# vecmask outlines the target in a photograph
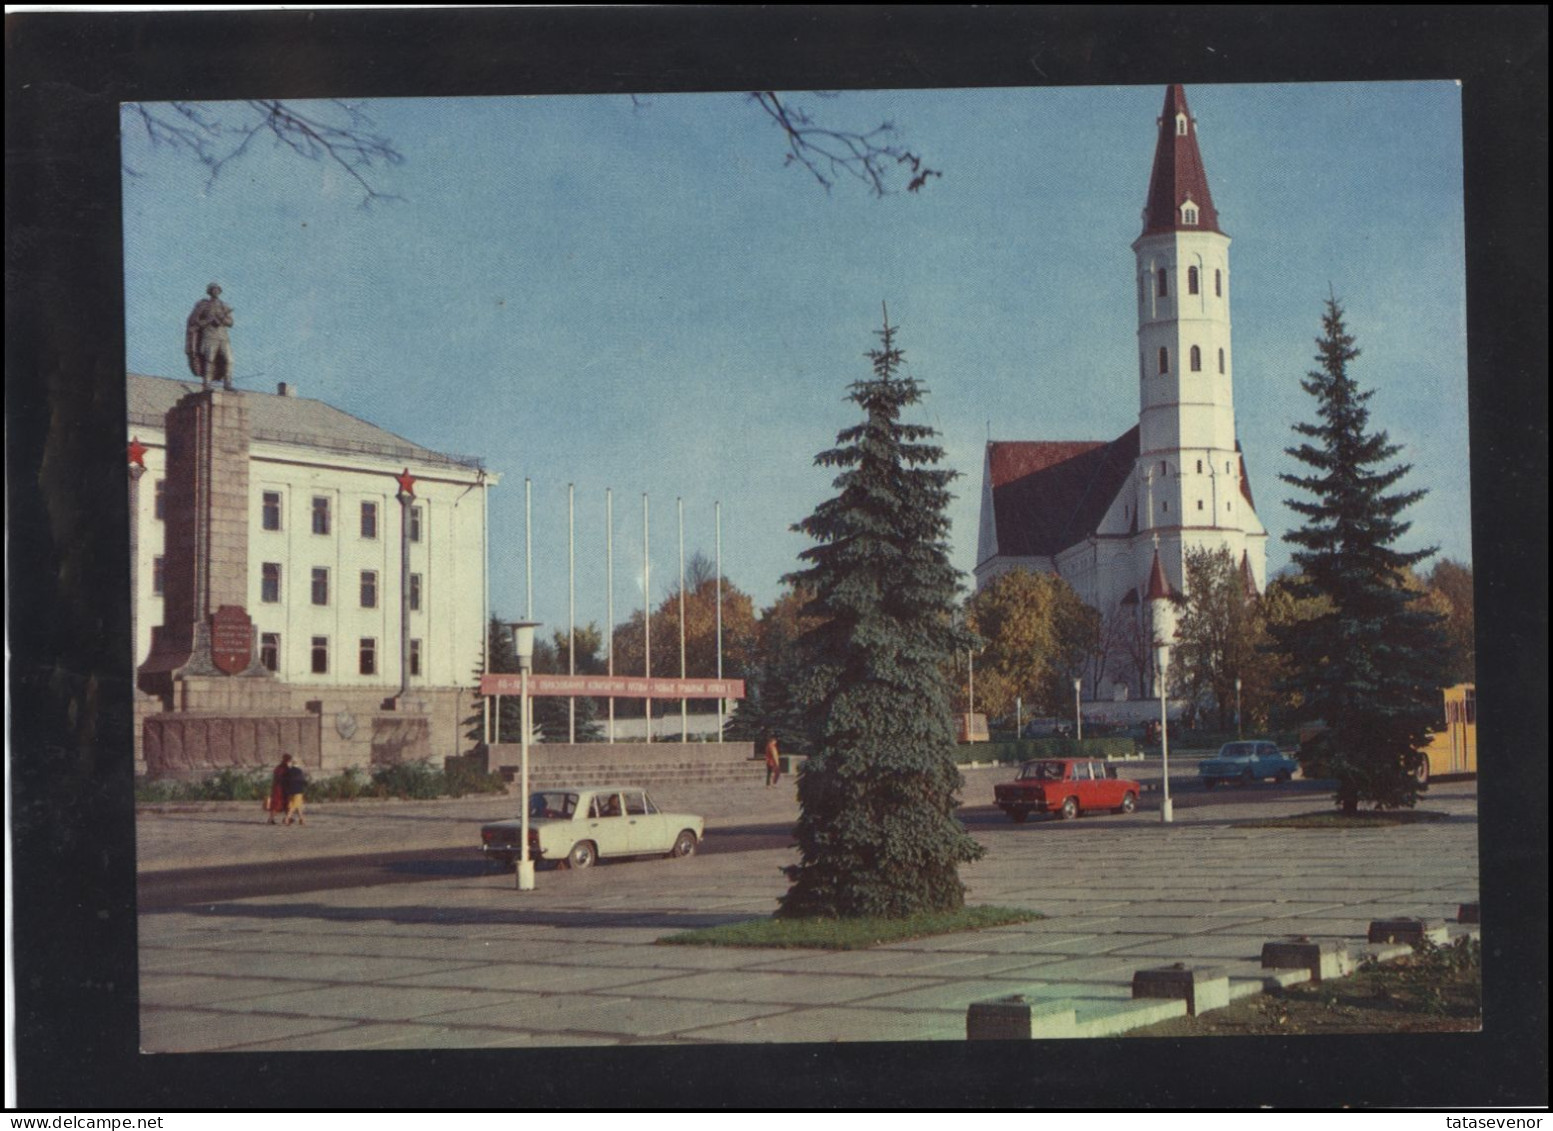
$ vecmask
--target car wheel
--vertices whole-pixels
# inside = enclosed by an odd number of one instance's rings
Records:
[[[1418,762],[1414,774],[1416,782],[1420,785],[1424,785],[1428,784],[1430,777],[1430,768],[1427,757],[1421,757]]]
[[[1207,790],[1212,791],[1219,783],[1217,779],[1212,778],[1204,779],[1204,785]]]
[[[1281,770],[1276,774],[1275,781],[1281,784],[1291,782],[1292,775],[1290,771],[1286,770]]]
[[[1014,823],[1025,823],[1029,814],[1027,810],[1018,809],[1007,811],[1007,814]]]
[[[1135,794],[1129,790],[1124,795],[1119,811],[1123,814],[1130,814],[1135,812],[1137,802]]]
[[[689,829],[681,831],[668,855],[672,858],[683,858],[692,856],[697,850],[697,840],[695,834]]]
[[[567,857],[567,864],[574,869],[584,869],[593,865],[597,858],[595,845],[589,841],[582,841],[574,845]]]
[[[1080,810],[1076,797],[1069,797],[1064,800],[1060,812],[1062,820],[1072,820],[1078,817]]]

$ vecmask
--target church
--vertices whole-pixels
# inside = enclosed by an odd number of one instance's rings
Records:
[[[1248,592],[1260,593],[1266,584],[1266,529],[1258,518],[1234,421],[1229,238],[1220,227],[1183,86],[1174,84],[1166,92],[1139,237],[1134,241],[1139,409],[1137,424],[1115,439],[989,442],[986,449],[975,577],[978,589],[1015,568],[1063,577],[1102,616],[1108,648],[1104,673],[1090,696],[1117,700],[1152,693],[1148,642],[1171,636],[1172,599],[1183,596],[1186,551],[1227,549],[1239,564]]]

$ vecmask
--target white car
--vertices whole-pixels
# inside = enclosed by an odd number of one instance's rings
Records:
[[[532,793],[529,802],[529,850],[531,859],[565,863],[574,868],[586,868],[602,857],[649,855],[693,856],[704,835],[704,820],[697,815],[662,812],[643,788],[603,786],[549,789]],[[486,857],[510,866],[520,858],[521,821],[516,818],[487,824],[481,829],[482,850]]]

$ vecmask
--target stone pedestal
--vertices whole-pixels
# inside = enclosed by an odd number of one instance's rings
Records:
[[[1222,967],[1190,966],[1183,963],[1176,963],[1169,966],[1135,971],[1132,983],[1132,995],[1133,999],[1146,998],[1180,999],[1186,1001],[1188,1013],[1194,1016],[1229,1005],[1228,975]]]

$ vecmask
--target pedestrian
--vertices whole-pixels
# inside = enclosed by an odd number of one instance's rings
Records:
[[[298,825],[305,824],[303,813],[304,796],[307,783],[306,774],[298,764],[288,764],[284,776],[282,785],[285,798],[285,815],[283,823],[290,826],[294,817]],[[285,762],[291,763],[288,755]]]
[[[766,788],[770,788],[780,780],[781,772],[780,757],[777,736],[773,733],[767,733],[763,745],[763,752],[766,769]]]
[[[285,754],[274,770],[272,776],[272,788],[263,805],[268,814],[268,823],[275,824],[278,816],[284,814],[286,805],[284,786],[284,777],[291,763],[291,755]]]

